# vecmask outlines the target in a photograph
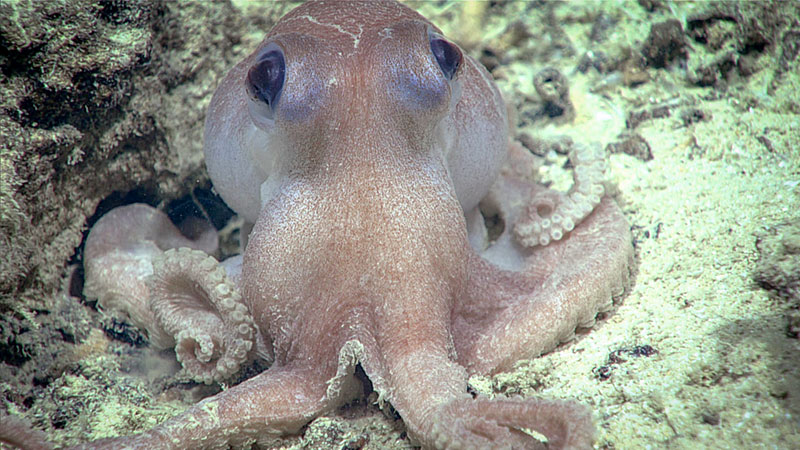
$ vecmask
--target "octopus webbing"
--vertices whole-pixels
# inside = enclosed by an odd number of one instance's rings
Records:
[[[506,106],[489,73],[418,13],[396,2],[310,1],[283,16],[252,54],[235,66],[217,89],[207,113],[204,149],[209,176],[223,200],[252,226],[243,255],[220,263],[210,255],[217,247],[213,229],[185,238],[163,213],[145,205],[129,205],[107,213],[91,230],[85,246],[86,296],[97,297],[104,308],[121,311],[147,332],[152,346],[173,347],[187,374],[200,382],[223,382],[256,358],[268,361],[269,369],[198,403],[171,419],[143,433],[87,443],[86,447],[125,448],[213,448],[264,443],[277,436],[297,433],[309,422],[364,393],[354,372],[359,365],[371,382],[380,406],[392,406],[402,419],[413,442],[425,448],[592,448],[594,428],[589,410],[576,402],[528,398],[486,397],[468,390],[468,376],[508,371],[517,360],[534,358],[573,337],[576,327],[588,327],[627,286],[633,255],[629,226],[615,202],[605,194],[602,183],[603,152],[577,144],[571,155],[576,181],[569,193],[550,190],[532,180],[533,157],[510,139]],[[503,230],[490,240],[484,220],[489,213],[498,217]],[[546,437],[547,444],[525,431],[531,429]]]

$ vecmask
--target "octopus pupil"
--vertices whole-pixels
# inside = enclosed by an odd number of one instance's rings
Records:
[[[430,43],[431,49],[443,73],[448,80],[452,80],[457,70],[461,63],[462,57],[460,50],[456,46],[445,40],[437,37],[432,37]]]
[[[261,56],[248,72],[247,79],[249,91],[253,97],[265,103],[274,110],[284,83],[285,73],[285,62],[281,51],[273,50]]]

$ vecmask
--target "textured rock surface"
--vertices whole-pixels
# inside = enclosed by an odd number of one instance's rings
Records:
[[[93,307],[87,308],[75,294],[81,291],[82,274],[76,269],[87,227],[112,206],[137,200],[160,205],[209,186],[202,162],[202,133],[205,110],[218,81],[243,51],[240,45],[262,37],[242,36],[247,29],[265,28],[289,6],[249,20],[229,3],[152,1],[138,2],[116,1],[40,2],[0,2],[0,256],[0,378],[5,383],[2,392],[13,408],[32,405],[36,396],[74,362],[114,347],[145,344],[137,330],[98,314]],[[51,413],[54,428],[61,428],[79,413],[67,400],[62,410]],[[117,385],[110,379],[106,387]]]
[[[92,218],[99,203],[114,193],[121,197],[129,193],[156,203],[177,198],[208,182],[202,166],[202,127],[206,106],[218,80],[234,60],[234,45],[241,41],[244,22],[230,4],[198,2],[182,5],[172,2],[80,1],[55,4],[44,2],[3,2],[0,6],[0,143],[0,254],[7,255],[0,262],[0,301],[7,309],[15,296],[27,298],[30,306],[45,306],[45,297],[59,288],[66,264],[81,243],[87,219]]]

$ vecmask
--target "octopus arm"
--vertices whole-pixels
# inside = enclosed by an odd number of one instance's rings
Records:
[[[85,283],[84,294],[88,299],[96,299],[104,309],[119,312],[127,316],[134,325],[147,330],[151,343],[158,348],[166,348],[173,345],[173,337],[159,327],[149,306],[149,291],[146,281],[152,274],[152,260],[170,248],[185,247],[212,253],[217,249],[217,233],[210,224],[200,225],[196,222],[190,223],[195,238],[188,238],[174,225],[166,214],[146,204],[132,204],[115,208],[104,215],[93,227],[87,237],[84,252]]]
[[[591,327],[597,314],[611,309],[614,299],[620,297],[630,282],[630,269],[633,265],[633,248],[629,226],[618,206],[611,198],[603,197],[593,211],[560,240],[550,242],[544,246],[529,247],[520,242],[511,225],[526,214],[535,200],[559,194],[530,182],[519,175],[506,170],[494,186],[488,201],[506,225],[505,232],[481,255],[473,254],[470,263],[467,293],[457,304],[453,319],[453,333],[459,361],[471,373],[495,373],[511,369],[515,361],[534,358],[573,338],[576,327]],[[524,158],[521,154],[511,157]]]
[[[87,298],[97,298],[103,308],[119,311],[128,316],[135,325],[147,330],[151,343],[160,348],[175,346],[176,354],[186,373],[197,381],[209,383],[230,377],[251,357],[254,347],[258,355],[269,359],[270,354],[235,286],[217,260],[207,254],[215,252],[217,245],[217,232],[208,224],[192,223],[194,239],[186,237],[163,212],[144,204],[133,204],[114,209],[102,217],[92,229],[87,239],[85,250],[86,283],[84,291]]]
[[[168,420],[156,427],[140,434],[99,440],[75,448],[98,449],[133,449],[248,448],[255,444],[268,446],[279,436],[298,432],[304,425],[323,412],[341,403],[338,398],[334,399],[327,396],[326,381],[333,376],[334,367],[322,370],[318,367],[274,366],[260,374],[194,405],[181,414]]]
[[[233,283],[229,280],[225,269],[212,257],[200,251],[186,248],[168,250],[153,260],[153,275],[148,282],[150,293],[150,306],[160,327],[174,337],[176,355],[187,373],[196,380],[209,384],[213,381],[221,381],[233,375],[249,358],[257,340],[257,331],[252,317]]]

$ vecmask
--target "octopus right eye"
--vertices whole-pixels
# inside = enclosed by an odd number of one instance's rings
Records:
[[[274,114],[275,109],[279,101],[281,92],[284,85],[286,68],[283,52],[275,45],[269,45],[263,49],[256,62],[248,71],[246,79],[246,86],[248,94],[252,100],[264,103],[267,107],[270,115]]]

